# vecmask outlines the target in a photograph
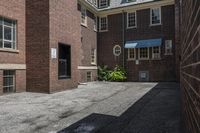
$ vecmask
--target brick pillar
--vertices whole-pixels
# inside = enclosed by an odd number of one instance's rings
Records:
[[[3,70],[0,70],[0,95],[4,94],[3,93]]]

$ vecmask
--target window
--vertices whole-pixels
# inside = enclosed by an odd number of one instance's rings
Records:
[[[97,0],[93,0],[93,5],[97,7]]]
[[[157,47],[153,47],[152,50],[152,58],[155,59],[160,59],[160,47],[159,46]]]
[[[107,31],[108,27],[108,22],[107,17],[101,17],[100,20],[100,31]]]
[[[58,73],[59,79],[63,79],[70,78],[71,76],[71,47],[67,45],[61,44],[59,44],[59,58],[58,69]]]
[[[136,0],[127,0],[127,2],[136,2]]]
[[[9,70],[4,70],[3,73],[3,92],[6,93],[14,92],[15,90],[15,71]]]
[[[139,51],[139,59],[148,59],[149,57],[149,48],[140,48]]]
[[[172,40],[166,40],[165,43],[165,55],[172,55]]]
[[[127,28],[132,28],[136,27],[137,21],[136,16],[136,12],[130,12],[132,13],[127,13]]]
[[[91,64],[96,65],[96,49],[92,49],[91,52]]]
[[[3,48],[16,49],[16,21],[15,21],[1,17],[0,18],[0,48]]]
[[[119,45],[115,45],[113,49],[113,53],[115,56],[119,56],[121,53],[121,47]]]
[[[97,18],[98,17],[94,16],[94,31],[97,31]]]
[[[102,8],[106,8],[108,5],[108,0],[99,0],[99,7]]]
[[[81,24],[85,26],[87,26],[87,13],[85,7],[81,6]]]
[[[87,72],[87,82],[91,82],[92,80],[92,72]]]
[[[161,24],[161,8],[154,8],[152,9],[151,10],[151,20],[150,18],[151,22],[151,25],[157,25]]]
[[[134,48],[130,48],[129,50],[128,48],[128,59],[131,60],[135,59],[135,49]]]

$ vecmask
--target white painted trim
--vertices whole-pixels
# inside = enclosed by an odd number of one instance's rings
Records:
[[[78,69],[81,70],[97,70],[98,69],[97,66],[78,66]]]
[[[99,32],[107,32],[108,30],[108,16],[103,16],[99,17]],[[107,26],[106,24],[106,30],[101,30],[101,18],[106,18],[106,22]]]
[[[122,10],[125,12],[132,10],[141,10],[150,8],[159,7],[160,7],[168,5],[173,5],[175,4],[174,0],[161,0],[163,1],[152,2],[140,4],[135,5],[125,6],[120,7],[106,10],[97,10],[97,12],[99,16],[104,15],[108,15],[117,14],[122,12]]]
[[[108,7],[108,0],[106,0],[106,5],[105,6],[101,6],[101,0],[99,0],[99,8],[104,8]]]
[[[152,47],[152,60],[161,60],[161,47],[160,46],[156,46],[159,47],[159,58],[153,58],[154,51],[154,47]]]
[[[134,58],[130,58],[130,51],[129,51],[130,49],[128,49],[128,59],[126,60],[131,61],[136,59],[136,48],[133,48],[134,49]],[[131,48],[132,49],[132,48]]]
[[[127,12],[126,18],[127,22],[127,24],[126,28],[128,29],[137,28],[137,11],[136,10],[134,11],[130,12],[132,11]],[[129,13],[135,13],[135,26],[133,26],[129,27],[128,24],[129,20],[128,17]]]
[[[149,47],[147,48],[148,56],[147,58],[140,58],[140,48],[138,48],[138,52],[139,50],[138,55],[138,59],[141,60],[149,60]]]
[[[0,64],[0,70],[25,70],[26,68],[26,64]]]
[[[120,56],[122,52],[122,49],[120,45],[115,45],[113,48],[113,55],[116,56]],[[120,53],[118,54],[114,53],[117,52],[115,50],[117,47],[120,48]]]
[[[150,9],[150,26],[155,26],[162,25],[162,10],[161,6],[157,7],[154,7]],[[152,10],[154,9],[159,9],[159,13],[160,17],[159,15],[160,19],[160,23],[154,24],[152,24]]]
[[[87,8],[84,7],[86,6],[81,5],[81,25],[87,27]],[[84,11],[85,17],[85,21],[84,22],[86,23],[82,23],[82,11]]]

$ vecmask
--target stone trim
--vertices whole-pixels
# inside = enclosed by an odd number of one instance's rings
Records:
[[[26,68],[26,64],[0,64],[0,70],[25,70]]]
[[[78,69],[81,70],[97,70],[98,69],[97,66],[78,66]]]

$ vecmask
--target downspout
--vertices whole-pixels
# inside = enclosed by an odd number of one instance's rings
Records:
[[[125,49],[125,27],[124,14],[124,10],[122,10],[122,37],[123,49],[122,47],[123,51],[123,67],[125,70],[125,52],[124,54],[125,50],[124,47]]]

